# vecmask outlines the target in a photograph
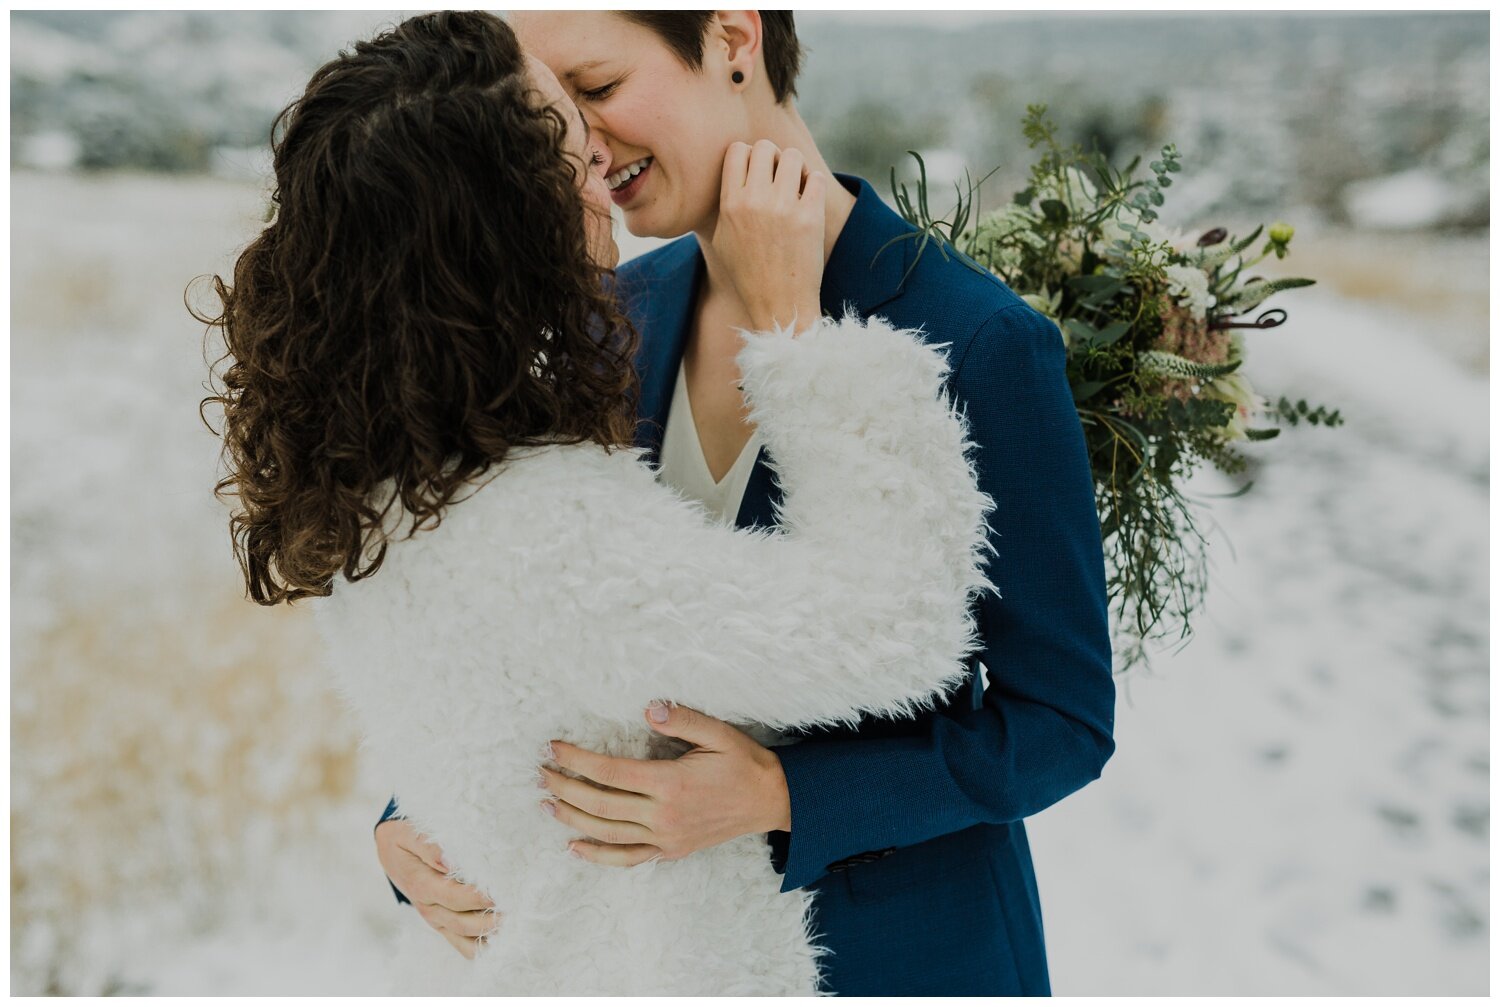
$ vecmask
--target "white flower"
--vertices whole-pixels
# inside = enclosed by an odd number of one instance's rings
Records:
[[[1021,295],[1023,301],[1041,313],[1056,321],[1060,307],[1061,291],[1053,292],[1044,287],[1041,291]]]
[[[1214,305],[1215,299],[1209,291],[1208,275],[1196,267],[1168,265],[1165,269],[1169,292],[1186,308],[1199,317],[1206,316],[1208,309]]]
[[[1269,408],[1269,401],[1255,393],[1247,378],[1239,371],[1210,380],[1203,388],[1202,394],[1206,397],[1235,404],[1235,411],[1227,424],[1222,429],[1227,440],[1244,439],[1251,419]]]
[[[1038,248],[1045,247],[1046,242],[1035,230],[1042,218],[1040,214],[1028,206],[1013,202],[984,216],[976,225],[976,238],[982,243],[990,241],[1021,241]]]
[[[1061,295],[1061,288],[1056,292],[1050,292],[1045,286],[1041,291],[1021,295],[1022,300],[1050,320],[1057,326],[1065,347],[1068,342],[1068,335],[1058,321],[1057,314],[1060,309]]]
[[[1131,244],[1134,240],[1123,228],[1119,221],[1112,217],[1103,221],[1100,225],[1100,234],[1096,247],[1101,256],[1117,261],[1123,258],[1116,253],[1115,242],[1120,241]]]
[[[1166,228],[1158,219],[1138,224],[1139,228],[1147,234],[1153,243],[1165,243],[1176,252],[1183,253],[1196,246],[1196,239],[1191,238],[1186,232],[1179,230]]]
[[[1022,264],[1022,246],[1028,246],[1038,250],[1047,248],[1047,242],[1034,230],[1041,219],[1040,214],[1025,205],[1011,203],[982,217],[976,224],[974,238],[977,253],[1002,280],[1008,280]]]
[[[1229,350],[1228,359],[1241,361],[1245,360],[1245,341],[1243,331],[1231,329],[1229,339]]]

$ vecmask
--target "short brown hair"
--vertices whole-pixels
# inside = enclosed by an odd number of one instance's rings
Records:
[[[803,52],[796,33],[793,11],[759,11],[763,29],[762,50],[769,80],[777,101],[782,104],[796,96],[795,82],[800,71]],[[656,33],[676,54],[685,65],[694,70],[702,69],[704,38],[715,13],[711,11],[620,11],[623,17]]]
[[[276,122],[274,219],[237,259],[232,286],[214,277],[221,313],[199,319],[222,328],[229,365],[204,404],[222,407],[227,474],[215,489],[238,500],[230,530],[250,598],[265,605],[330,594],[337,573],[355,582],[379,570],[389,537],[384,517],[394,505],[412,519],[412,532],[436,523],[475,477],[493,472],[515,446],[554,443],[630,444],[635,424],[634,334],[605,290],[609,273],[589,258],[577,166],[566,151],[567,121],[535,91],[512,29],[490,14],[446,12],[415,17],[326,63]]]

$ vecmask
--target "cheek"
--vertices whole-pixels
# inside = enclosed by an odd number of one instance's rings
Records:
[[[595,173],[591,171],[589,180],[584,191],[584,198],[590,209],[597,215],[601,215],[608,219],[612,211],[613,206],[607,186],[602,178]]]
[[[645,92],[620,97],[606,104],[600,114],[601,123],[605,131],[631,151],[646,150],[657,155],[659,148],[670,146],[674,126],[670,112],[654,101],[651,94]]]
[[[657,161],[657,166],[671,193],[672,202],[688,213],[710,213],[714,211],[719,192],[723,158],[729,142],[720,142],[717,130],[709,122],[681,109],[651,113],[650,132],[643,132],[639,146],[649,150]]]
[[[741,140],[753,141],[748,125],[737,122],[738,108],[708,101],[696,107],[676,110],[676,120],[670,128],[677,139],[673,152],[674,167],[685,189],[698,193],[709,192],[716,201],[718,195],[725,152],[733,142]]]

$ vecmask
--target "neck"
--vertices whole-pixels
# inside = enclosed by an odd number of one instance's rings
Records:
[[[826,263],[855,205],[855,198],[836,179],[820,152],[810,132],[793,104],[775,104],[771,110],[751,123],[750,134],[754,140],[768,139],[782,148],[793,147],[803,154],[809,169],[824,172],[826,179],[824,259]],[[734,297],[732,286],[728,283],[723,263],[713,250],[712,241],[717,223],[717,212],[695,231],[706,265],[704,297]]]

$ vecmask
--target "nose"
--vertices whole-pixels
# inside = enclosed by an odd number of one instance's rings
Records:
[[[597,111],[592,106],[591,102],[578,100],[575,94],[575,102],[578,106],[591,131],[600,131],[603,127],[603,123]]]

